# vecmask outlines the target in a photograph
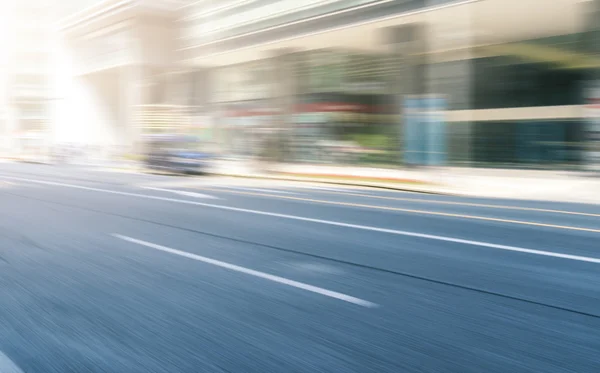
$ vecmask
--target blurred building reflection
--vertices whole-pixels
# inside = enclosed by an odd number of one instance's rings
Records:
[[[593,127],[595,96],[584,93],[591,82],[597,81],[600,64],[598,41],[599,0],[554,0],[541,6],[540,0],[491,0],[469,1],[433,0],[328,0],[126,1],[106,0],[62,20],[60,38],[61,62],[57,123],[81,123],[81,137],[96,143],[135,148],[145,131],[189,131],[219,146],[226,155],[315,163],[326,162],[368,165],[451,165],[570,168],[593,162],[597,140]],[[72,136],[72,127],[64,126],[64,138]]]
[[[597,44],[589,41],[598,19],[593,16],[597,1],[556,0],[541,7],[538,0],[484,0],[480,1],[340,1],[242,1],[230,3],[199,1],[188,7],[182,21],[184,26],[183,46],[188,62],[212,70],[215,87],[209,111],[217,116],[218,127],[225,131],[227,151],[246,155],[259,148],[254,144],[261,131],[248,132],[253,128],[270,127],[285,133],[285,160],[314,162],[391,163],[567,167],[580,165],[587,145],[583,90],[584,82],[595,79],[593,73],[599,68]],[[282,7],[278,12],[267,12],[262,8],[274,5]]]

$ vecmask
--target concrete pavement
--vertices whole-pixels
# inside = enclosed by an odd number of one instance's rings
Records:
[[[546,201],[593,204],[600,205],[600,176],[586,172],[570,171],[515,170],[474,168],[455,168],[451,167],[416,169],[396,169],[331,165],[301,164],[266,164],[250,160],[218,160],[213,163],[210,173],[214,175],[229,176],[279,181],[284,180],[303,182],[315,182],[341,185],[371,187],[434,194],[452,195],[467,197]],[[72,166],[82,166],[99,171],[133,173],[146,172],[138,163],[129,161],[112,162],[86,163]]]
[[[599,267],[600,207],[591,205],[427,195],[344,186],[218,177],[192,178],[88,171],[82,168],[1,164],[0,181],[10,182],[0,190],[0,269],[0,351],[25,372],[478,372],[596,372],[600,362],[597,352],[600,348],[600,282]]]
[[[496,198],[600,204],[600,178],[585,172],[565,171],[514,170],[498,169],[464,168],[395,169],[387,169],[347,166],[326,165],[274,164],[265,165],[249,161],[220,161],[215,168],[215,173],[223,175],[251,177],[259,178],[325,182],[338,184],[368,186],[438,194],[449,194],[470,197]]]

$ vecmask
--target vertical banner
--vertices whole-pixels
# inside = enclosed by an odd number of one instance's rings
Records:
[[[429,96],[423,98],[424,114],[423,126],[425,126],[426,146],[426,157],[425,164],[436,166],[440,166],[445,164],[447,151],[446,146],[446,125],[445,121],[446,99],[444,96]]]
[[[446,164],[447,157],[446,124],[445,120],[446,100],[445,96],[435,96],[437,95],[425,96],[418,95],[404,97],[404,160],[407,165],[431,165],[440,166]]]

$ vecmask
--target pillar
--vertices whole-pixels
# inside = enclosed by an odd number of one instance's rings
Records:
[[[417,149],[421,138],[414,130],[418,130],[419,126],[411,121],[410,113],[405,111],[406,98],[417,95],[423,95],[425,91],[425,83],[423,53],[425,48],[424,41],[424,24],[413,23],[409,24],[384,28],[382,34],[389,63],[388,68],[388,73],[390,77],[388,81],[389,89],[394,98],[395,112],[399,117],[398,128],[398,141],[399,147],[403,153],[399,163],[406,162],[413,163],[411,154],[418,154]],[[415,158],[414,162],[419,161]]]
[[[278,112],[276,117],[277,129],[276,144],[277,152],[276,161],[290,161],[292,158],[291,150],[294,107],[297,87],[296,79],[297,75],[296,63],[294,51],[290,49],[280,49],[271,52],[270,59],[273,65],[273,70],[270,93],[270,102],[272,102],[272,108]]]
[[[475,8],[471,4],[457,5],[460,10],[451,7],[425,13],[425,21],[428,25],[426,34],[428,53],[425,75],[425,87],[428,94],[438,97],[442,100],[447,110],[459,110],[469,114],[473,108],[473,54],[472,47],[474,43],[473,16],[472,12]],[[470,115],[463,115],[460,122],[448,122],[448,115],[440,114],[445,117],[446,149],[448,156],[448,162],[459,165],[469,165],[472,161],[472,132],[473,124],[470,119]],[[427,0],[430,6],[437,6],[437,0]]]
[[[211,119],[213,127],[216,131],[215,139],[217,151],[222,155],[228,155],[231,151],[231,147],[229,133],[229,123],[225,112],[226,108],[226,104],[231,98],[230,91],[232,86],[229,84],[229,77],[226,71],[221,67],[211,67],[206,70],[204,77],[207,83],[206,113],[208,113]],[[201,83],[204,80],[200,79]]]
[[[583,88],[586,106],[584,129],[584,147],[582,156],[585,169],[595,172],[600,172],[600,68],[597,66],[591,66],[587,72],[586,83]],[[586,21],[584,36],[582,42],[582,50],[591,60],[600,59],[600,0],[592,0],[581,4],[585,13]]]
[[[123,139],[120,144],[124,145],[125,151],[132,154],[138,154],[143,152],[142,131],[141,124],[138,117],[141,104],[146,103],[145,96],[145,87],[148,77],[147,69],[141,65],[131,65],[121,68],[120,73],[121,113],[119,127],[120,137]]]
[[[202,125],[207,126],[208,136],[208,140],[210,147],[209,151],[222,152],[222,132],[219,123],[219,114],[217,110],[217,106],[214,101],[212,75],[215,71],[209,67],[195,66],[189,78],[191,84],[190,89],[190,93],[188,102],[197,118],[202,121]]]
[[[19,154],[19,143],[17,139],[18,134],[19,130],[18,125],[18,113],[15,107],[14,103],[9,101],[7,106],[6,113],[6,131],[8,135],[6,140],[6,144],[8,152],[11,156],[15,156]]]

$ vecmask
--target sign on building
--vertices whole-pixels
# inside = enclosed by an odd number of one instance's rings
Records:
[[[410,95],[404,97],[404,162],[409,165],[419,165],[440,166],[446,164],[447,152],[447,142],[445,116],[446,104],[446,97],[438,95]]]

